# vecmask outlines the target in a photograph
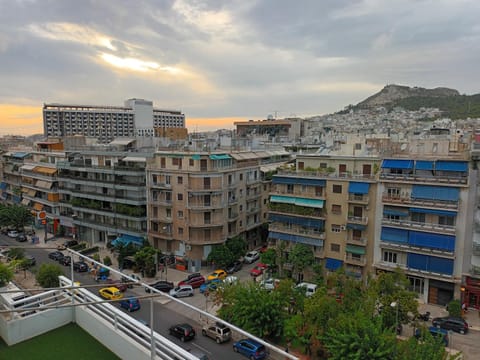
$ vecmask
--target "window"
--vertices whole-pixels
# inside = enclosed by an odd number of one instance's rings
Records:
[[[243,174],[241,174],[243,173],[239,174],[239,180],[242,181],[243,181]]]
[[[299,170],[303,170],[304,168],[304,162],[298,162],[298,168]]]
[[[341,232],[341,227],[340,225],[332,224],[331,229],[332,232],[337,233]]]
[[[438,224],[443,225],[451,226],[455,226],[455,220],[453,216],[439,216],[438,219]]]
[[[159,207],[155,206],[153,208],[153,217],[156,217],[154,218],[158,217],[158,208]]]
[[[267,203],[267,199],[264,199],[263,202],[264,205],[268,204]]]
[[[340,252],[340,245],[338,244],[330,244],[330,250],[333,252]]]
[[[397,253],[389,251],[384,251],[383,256],[383,261],[386,262],[393,263],[397,263]]]
[[[342,185],[333,185],[332,190],[333,193],[337,193],[341,194],[342,192]]]
[[[360,143],[356,143],[355,146],[355,150],[361,150],[362,146],[362,144]]]
[[[171,210],[172,209],[168,208],[166,210],[166,216],[167,218],[171,218]]]
[[[292,184],[287,184],[287,193],[289,194],[293,194],[294,190],[294,185]]]
[[[393,197],[395,198],[400,197],[401,189],[399,188],[388,188],[387,191],[387,193],[389,197]]]
[[[239,227],[243,227],[243,223],[241,219],[239,222]]]
[[[239,211],[242,212],[243,210],[243,205],[239,205]]]
[[[178,233],[179,235],[183,235],[184,231],[183,227],[179,227],[178,229]]]
[[[415,222],[424,223],[425,223],[425,221],[426,217],[424,213],[418,213],[415,212],[411,213],[411,220]]]
[[[205,212],[204,215],[204,223],[206,224],[210,224],[211,222],[211,213],[209,212]]]
[[[194,166],[194,160],[193,159],[189,159],[189,166]]]
[[[315,196],[323,196],[323,187],[317,186],[315,188]]]
[[[354,240],[358,240],[360,241],[362,236],[362,232],[361,230],[357,230],[353,229],[352,232],[352,239]]]
[[[326,169],[327,167],[327,163],[320,163],[320,166],[318,166],[322,169]]]
[[[171,176],[167,175],[165,175],[165,183],[166,185],[170,185],[171,183]]]
[[[341,205],[339,205],[333,204],[331,210],[332,214],[337,214],[337,215],[341,214]]]
[[[210,189],[211,184],[210,179],[209,177],[205,177],[203,180],[204,184],[204,189]]]
[[[183,194],[182,193],[178,193],[177,196],[177,200],[179,201],[183,201]]]
[[[182,176],[178,176],[177,179],[177,184],[183,184],[183,177]]]
[[[183,218],[184,216],[183,210],[182,212],[180,209],[177,213],[177,217],[179,218]]]

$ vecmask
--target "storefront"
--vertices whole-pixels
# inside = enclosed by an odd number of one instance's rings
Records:
[[[463,297],[462,302],[466,303],[466,307],[472,307],[480,310],[480,279],[471,278],[467,276],[464,285],[462,285],[462,295]]]

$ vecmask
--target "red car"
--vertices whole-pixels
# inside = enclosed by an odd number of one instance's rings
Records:
[[[189,285],[193,287],[191,288],[198,288],[203,284],[205,283],[205,277],[204,277],[200,275],[194,277],[190,276],[186,279],[183,280],[178,283],[178,286],[185,285]]]
[[[264,270],[268,268],[268,266],[267,265],[262,263],[257,263],[254,268],[250,270],[250,275],[256,277],[262,274],[263,274]]]

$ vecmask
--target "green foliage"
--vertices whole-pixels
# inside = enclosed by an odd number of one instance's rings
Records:
[[[110,257],[109,256],[105,256],[103,259],[103,264],[107,265],[105,266],[110,266],[112,265],[112,261]]]
[[[135,253],[134,256],[135,261],[138,267],[138,270],[143,272],[145,277],[155,277],[157,270],[156,264],[158,263],[158,251],[151,246],[144,246]]]
[[[245,253],[245,252],[247,248],[247,244],[245,240],[241,237],[240,236],[236,236],[227,240],[225,244],[227,247],[231,252],[234,257],[234,260],[238,259],[246,254]]]
[[[230,248],[225,245],[217,245],[212,248],[212,250],[207,257],[207,261],[212,263],[219,268],[223,268],[231,264],[234,260],[239,259],[233,253]]]
[[[461,317],[462,315],[462,309],[460,300],[453,300],[448,303],[448,308],[449,316],[456,317]]]
[[[7,264],[0,263],[0,287],[2,287],[9,283],[13,278],[14,274],[13,269],[9,266],[5,265]]]
[[[261,262],[270,266],[270,268],[273,268],[276,264],[276,253],[275,249],[271,248],[261,254],[260,258]]]
[[[98,262],[100,262],[100,257],[99,253],[95,253],[92,255],[92,259]]]
[[[383,327],[381,318],[368,316],[364,312],[359,311],[354,314],[343,314],[339,315],[335,322],[331,322],[325,334],[321,338],[324,346],[329,352],[329,359],[336,360],[372,360],[377,359],[382,360],[390,358],[394,352],[396,344],[396,338],[394,333],[389,331]]]
[[[20,248],[10,248],[8,252],[8,258],[10,259],[17,260],[21,260],[25,257],[25,253],[24,249]]]
[[[293,264],[294,268],[297,272],[302,273],[304,269],[310,266],[314,263],[314,256],[313,251],[311,247],[300,243],[296,243],[293,247],[289,254],[289,263]]]
[[[82,242],[76,245],[71,247],[71,249],[75,251],[79,251],[85,249],[87,246],[88,245],[84,242]]]
[[[0,207],[0,222],[2,225],[11,226],[19,230],[24,228],[28,224],[32,224],[32,215],[30,210],[24,206],[20,205],[9,205]]]
[[[87,248],[80,251],[79,252],[80,254],[85,255],[96,253],[99,251],[99,247],[98,246],[94,246],[94,247]]]
[[[119,254],[118,255],[117,259],[121,269],[122,267],[123,269],[123,261],[126,257],[134,255],[137,252],[138,248],[131,243],[125,245],[121,243],[118,243],[118,244],[114,246],[115,251]]]
[[[395,359],[401,360],[405,359],[414,360],[422,360],[426,359],[433,360],[442,360],[446,359],[446,354],[445,347],[440,337],[434,337],[427,331],[423,328],[422,333],[422,340],[420,341],[412,337],[407,340],[398,342],[396,355]]]
[[[41,287],[48,288],[59,287],[59,281],[58,277],[63,274],[62,269],[58,265],[52,264],[42,264],[38,270],[36,276],[36,280]]]

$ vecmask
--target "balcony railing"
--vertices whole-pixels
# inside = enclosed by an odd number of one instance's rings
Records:
[[[453,209],[457,209],[459,205],[459,201],[449,201],[437,200],[415,199],[408,196],[397,196],[384,193],[382,196],[382,201],[385,203],[412,205],[427,207],[444,208]]]
[[[291,175],[300,177],[315,178],[332,178],[355,179],[360,179],[364,180],[369,179],[374,179],[376,175],[370,174],[364,174],[353,172],[332,172],[328,173],[325,171],[304,171],[300,170],[296,171],[283,170],[279,170],[278,175]]]
[[[367,225],[368,223],[368,217],[357,216],[353,216],[349,215],[348,218],[348,222],[352,223],[356,223],[358,224]]]
[[[269,231],[275,231],[279,232],[292,234],[299,235],[311,236],[320,239],[325,239],[325,232],[311,229],[298,228],[285,226],[278,224],[273,223],[269,225]]]
[[[384,248],[393,249],[403,251],[407,251],[412,252],[429,255],[439,255],[453,257],[454,253],[453,251],[423,247],[416,246],[406,243],[400,243],[388,242],[381,240],[381,247]]]
[[[365,256],[361,256],[357,257],[347,253],[345,256],[345,263],[350,264],[361,266],[365,266],[366,264],[366,258]]]
[[[472,249],[473,255],[478,256],[480,256],[480,243],[473,241]]]
[[[464,176],[460,177],[455,177],[439,175],[435,176],[428,176],[416,174],[399,174],[381,173],[379,178],[384,180],[399,181],[411,182],[420,183],[427,183],[458,184],[468,184],[468,177]]]
[[[382,224],[411,228],[412,229],[416,229],[432,231],[443,233],[446,232],[451,234],[455,234],[456,230],[455,226],[446,225],[431,223],[417,222],[409,220],[396,220],[383,217],[382,220]]]
[[[351,202],[357,203],[368,204],[369,200],[369,196],[368,195],[350,194],[349,193],[349,197],[348,201]]]
[[[350,236],[348,237],[347,238],[347,243],[354,245],[366,246],[367,244],[367,239],[365,238],[358,238]]]

